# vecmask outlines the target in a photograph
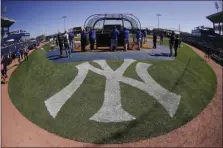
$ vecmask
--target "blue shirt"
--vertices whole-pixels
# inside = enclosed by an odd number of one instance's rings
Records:
[[[125,29],[127,30],[124,30],[124,40],[129,40],[129,30]]]
[[[139,29],[139,31],[137,31],[136,36],[137,39],[142,38],[142,33]]]
[[[163,34],[161,34],[160,37],[163,38]]]
[[[147,35],[147,31],[144,31],[143,34],[145,38]]]
[[[86,31],[82,31],[81,34],[81,39],[86,39],[87,36],[87,32]]]
[[[16,55],[19,56],[20,56],[20,49],[18,48],[16,48]]]
[[[72,41],[74,37],[74,34],[73,33],[69,33],[69,40]]]
[[[93,30],[92,29],[89,33],[89,39],[91,40],[95,40],[96,36],[96,32]]]
[[[118,39],[119,31],[116,29],[112,31],[111,35],[111,39],[113,39],[117,40]]]

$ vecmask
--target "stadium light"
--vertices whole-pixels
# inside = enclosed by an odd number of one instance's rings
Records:
[[[64,20],[64,33],[66,28],[65,27],[65,19],[68,17],[66,16],[62,16],[62,17]]]
[[[215,2],[215,7],[217,10],[218,13],[219,5],[218,7],[218,2]]]
[[[7,6],[6,6],[1,10],[2,14],[1,16],[3,17],[3,13],[4,15],[7,11]]]
[[[161,14],[156,14],[156,15],[158,18],[158,31],[159,29],[159,16],[160,18]]]
[[[5,6],[3,10],[4,13],[8,12],[7,11],[7,6]]]

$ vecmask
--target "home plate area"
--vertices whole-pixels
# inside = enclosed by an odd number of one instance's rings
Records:
[[[114,60],[133,59],[145,59],[143,60],[150,59],[156,59],[167,60],[171,60],[175,59],[173,57],[169,57],[170,49],[169,51],[168,47],[161,45],[157,45],[157,49],[147,48],[141,48],[140,51],[134,50],[129,50],[126,52],[120,50],[115,52],[113,52],[106,50],[102,50],[99,52],[95,51],[81,52],[77,49],[73,50],[73,51],[70,58],[67,58],[66,55],[65,51],[63,51],[63,57],[60,57],[60,52],[58,47],[53,48],[53,49],[46,54],[48,59],[53,61],[57,63],[66,62],[77,62],[81,61],[98,60]],[[151,47],[152,47],[152,41],[148,41],[145,45]],[[78,43],[76,43],[77,45],[78,47]]]
[[[167,56],[169,52],[167,45],[159,46],[155,49],[142,49],[138,51],[96,52],[74,52],[70,58],[66,57],[58,57],[59,51],[57,47],[49,51],[51,44],[46,44],[42,50],[36,50],[30,57],[30,61],[24,63],[13,73],[9,83],[9,94],[13,103],[21,113],[35,124],[49,132],[68,139],[82,142],[102,144],[120,143],[127,143],[146,139],[162,135],[180,127],[190,121],[202,111],[212,99],[216,85],[216,78],[214,73],[204,61],[189,47],[185,45],[179,49],[179,55],[175,58]]]

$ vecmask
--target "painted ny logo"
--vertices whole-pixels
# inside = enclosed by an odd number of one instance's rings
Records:
[[[134,79],[123,76],[125,70],[136,60],[128,59],[129,60],[124,60],[124,62],[117,70],[113,71],[107,63],[103,60],[95,60],[94,62],[100,65],[103,70],[96,68],[87,62],[77,65],[78,73],[74,80],[67,86],[59,92],[54,95],[45,101],[45,104],[51,116],[55,118],[62,107],[65,103],[75,92],[83,82],[86,77],[89,70],[106,77],[106,83],[104,95],[104,101],[102,106],[97,113],[96,113],[89,119],[95,121],[107,123],[112,122],[118,122],[134,120],[136,118],[131,115],[122,108],[119,82],[122,82],[126,84],[130,85],[143,91],[154,97],[165,109],[171,117],[173,117],[178,107],[180,102],[181,96],[175,94],[170,92],[161,86],[148,74],[147,70],[152,64],[137,63],[136,67],[136,71],[139,76],[144,82],[144,83]]]

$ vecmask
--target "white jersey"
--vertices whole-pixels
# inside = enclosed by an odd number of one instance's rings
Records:
[[[69,37],[68,33],[65,33],[63,37],[66,38],[66,39],[69,45]]]
[[[28,48],[29,47],[25,46],[24,51],[27,52],[28,52]]]

